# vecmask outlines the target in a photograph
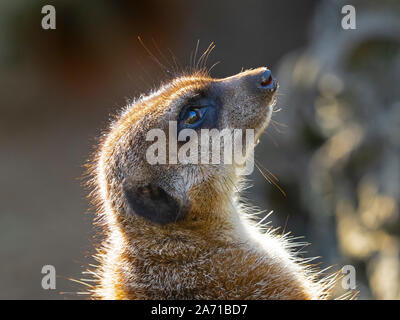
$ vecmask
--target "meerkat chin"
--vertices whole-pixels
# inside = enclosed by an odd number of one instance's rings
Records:
[[[210,155],[205,156],[204,143],[213,139],[201,140],[200,135],[204,130],[233,133],[233,151],[237,145],[236,132],[243,132],[256,142],[271,118],[278,83],[267,68],[262,67],[222,79],[214,79],[202,71],[175,78],[155,92],[136,101],[123,110],[105,135],[93,164],[94,199],[100,204],[98,212],[106,237],[98,256],[100,266],[94,271],[99,279],[91,292],[93,298],[110,299],[323,299],[329,296],[327,283],[317,279],[316,272],[292,253],[293,244],[284,237],[271,232],[262,232],[250,218],[248,210],[237,201],[242,179],[236,161],[202,162],[198,159],[209,160]],[[156,140],[149,132],[159,135],[159,149],[153,154],[157,161],[150,161],[149,156]],[[248,158],[253,150],[240,144],[240,149]],[[221,141],[219,155],[231,150]],[[199,144],[187,147],[188,140],[196,139]],[[196,162],[191,163],[186,157],[189,150]],[[179,161],[180,154],[186,161]],[[161,146],[165,142],[165,151]]]

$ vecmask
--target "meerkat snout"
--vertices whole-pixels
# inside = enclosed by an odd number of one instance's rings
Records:
[[[326,289],[292,253],[287,240],[271,233],[263,233],[253,222],[238,200],[242,184],[241,173],[252,153],[255,143],[268,124],[272,114],[278,84],[267,68],[262,67],[222,79],[215,79],[203,72],[180,76],[165,84],[158,90],[131,103],[111,125],[109,132],[105,135],[94,163],[94,184],[96,188],[96,200],[100,205],[99,214],[107,235],[99,259],[101,264],[96,272],[100,281],[93,291],[93,297],[108,299],[307,299],[327,297]],[[236,161],[237,150],[240,160]]]
[[[238,74],[234,76],[222,79],[217,81],[217,86],[222,87],[222,98],[226,104],[226,109],[231,113],[226,115],[227,119],[230,119],[230,126],[237,128],[250,128],[255,129],[257,134],[261,134],[267,125],[272,113],[272,108],[275,102],[274,95],[278,87],[278,82],[272,76],[271,71],[264,67],[253,70],[249,70]]]

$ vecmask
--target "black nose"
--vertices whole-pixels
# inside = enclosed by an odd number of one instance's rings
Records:
[[[271,72],[271,71],[267,69],[259,76],[258,81],[258,87],[265,90],[271,91],[275,91],[277,88],[277,84],[276,80],[272,77]]]

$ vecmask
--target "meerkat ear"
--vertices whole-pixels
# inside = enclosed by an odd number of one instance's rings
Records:
[[[169,223],[175,222],[183,219],[187,213],[186,206],[182,206],[178,201],[171,196],[163,189],[153,184],[143,186],[135,187],[124,186],[124,191],[129,207],[134,213],[147,219],[154,223],[163,225]]]

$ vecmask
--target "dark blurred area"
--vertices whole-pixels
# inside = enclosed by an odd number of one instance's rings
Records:
[[[357,285],[362,299],[400,299],[400,220],[398,211],[400,195],[400,10],[398,1],[351,1],[357,11],[357,30],[342,30],[341,25],[343,1],[241,1],[237,0],[209,1],[34,1],[23,0],[0,2],[0,182],[0,299],[81,299],[84,286],[69,280],[83,278],[82,273],[93,260],[94,246],[93,212],[89,210],[88,193],[83,186],[84,165],[109,117],[133,98],[156,86],[166,77],[136,38],[141,37],[148,48],[165,64],[173,63],[172,52],[181,65],[188,65],[199,38],[202,51],[213,41],[216,46],[207,65],[222,61],[211,71],[214,77],[230,76],[245,68],[268,66],[278,78],[281,88],[276,113],[256,152],[256,160],[280,179],[279,186],[287,193],[286,198],[257,171],[251,177],[253,186],[244,195],[259,208],[275,212],[270,218],[272,226],[281,226],[312,244],[306,248],[306,256],[322,256],[320,267],[354,265],[357,272]],[[57,271],[57,290],[42,290],[42,265],[54,265]],[[56,9],[56,30],[43,30],[41,7],[51,3]]]

